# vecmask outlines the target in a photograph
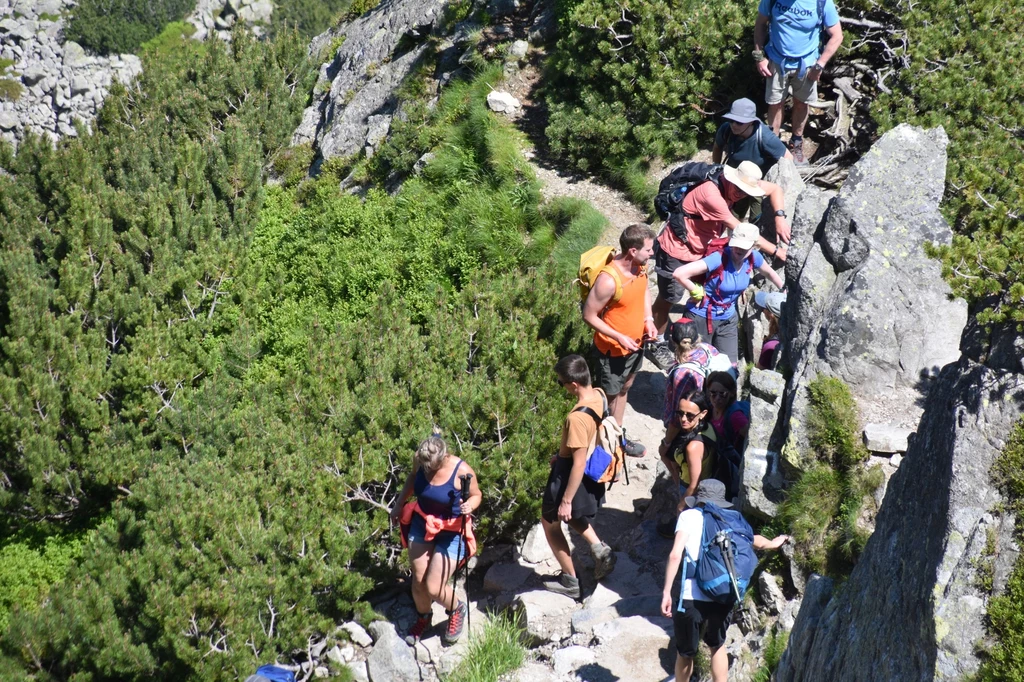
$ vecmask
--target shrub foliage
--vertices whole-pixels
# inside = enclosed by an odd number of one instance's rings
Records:
[[[183,19],[196,5],[195,0],[83,0],[74,9],[72,17],[66,28],[66,37],[100,54],[135,53],[142,44],[158,35],[166,24]]]
[[[756,9],[753,4],[734,1],[683,0],[677,4],[657,0],[580,0],[565,4],[560,21],[562,30],[550,63],[550,81],[547,93],[551,117],[546,133],[551,149],[583,170],[603,171],[616,169],[639,157],[677,158],[695,153],[700,135],[712,133],[716,123],[708,113],[719,109],[732,92],[744,92],[754,76],[748,55]]]
[[[437,423],[457,452],[474,466],[488,491],[479,529],[485,541],[511,535],[536,521],[542,482],[567,404],[550,377],[559,353],[582,346],[582,324],[572,297],[573,250],[592,244],[605,224],[595,211],[573,201],[540,207],[537,186],[510,130],[485,109],[480,84],[460,85],[427,124],[438,127],[434,162],[395,196],[372,192],[364,201],[343,194],[333,180],[298,181],[267,191],[261,171],[288,141],[314,77],[300,40],[288,32],[262,43],[237,32],[231,44],[193,44],[171,33],[144,53],[145,72],[136,88],[115,87],[89,135],[52,145],[30,137],[18,150],[0,152],[0,373],[0,502],[7,525],[0,532],[1,557],[26,556],[17,535],[45,523],[95,525],[65,577],[59,567],[38,579],[0,571],[0,579],[31,588],[1,605],[13,611],[0,640],[0,674],[39,680],[236,680],[267,660],[287,660],[333,628],[371,586],[394,578],[400,544],[387,512],[411,464],[414,446]],[[46,549],[41,563],[63,565]]]

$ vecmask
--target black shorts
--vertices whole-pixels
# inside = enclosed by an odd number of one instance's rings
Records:
[[[605,485],[597,483],[584,476],[573,499],[570,526],[582,534],[593,521],[600,506],[604,503]],[[572,458],[558,457],[551,469],[542,500],[542,518],[551,524],[558,521],[557,512],[566,488],[572,467]]]
[[[683,285],[671,276],[674,271],[687,263],[667,254],[656,241],[654,247],[655,271],[657,276],[658,296],[662,299],[672,304],[679,303],[687,294]]]
[[[683,601],[684,613],[676,610],[673,615],[673,620],[677,651],[682,657],[692,658],[696,657],[702,633],[703,641],[713,650],[723,645],[731,619],[732,606],[703,601]]]
[[[625,356],[611,356],[603,354],[596,346],[592,346],[590,352],[593,363],[593,385],[602,389],[609,398],[619,395],[622,391],[628,378],[640,370],[643,360],[643,351],[637,351]]]

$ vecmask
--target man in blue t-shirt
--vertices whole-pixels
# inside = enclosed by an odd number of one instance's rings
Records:
[[[743,161],[750,161],[757,165],[764,175],[780,158],[788,158],[792,161],[792,155],[776,134],[759,120],[754,102],[746,98],[735,100],[728,114],[722,115],[727,122],[720,126],[716,134],[712,154],[713,164],[725,163],[735,168]]]
[[[807,102],[817,102],[817,83],[827,63],[842,43],[843,35],[838,13],[833,0],[826,0],[819,14],[819,0],[760,0],[754,32],[755,47],[753,55],[759,74],[766,78],[766,101],[769,106],[768,123],[777,135],[781,129],[783,104],[787,91],[791,90],[793,95],[791,148],[796,165],[804,165],[803,134],[808,115]],[[820,34],[823,30],[829,37],[823,50],[819,53]]]

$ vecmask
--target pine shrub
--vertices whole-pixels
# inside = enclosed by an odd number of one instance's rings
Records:
[[[477,86],[462,87],[465,98],[437,108],[452,116],[436,123],[435,161],[395,197],[373,191],[364,201],[342,194],[331,180],[299,181],[293,187],[263,188],[262,171],[290,137],[315,75],[292,33],[261,43],[236,32],[232,44],[181,42],[177,49],[148,49],[139,87],[114,87],[90,134],[57,145],[29,137],[16,154],[0,145],[0,222],[0,398],[14,409],[0,411],[0,468],[11,482],[0,489],[0,502],[11,529],[103,519],[65,575],[48,576],[0,636],[0,672],[11,679],[236,680],[267,660],[287,660],[350,615],[369,588],[394,581],[402,546],[387,514],[411,465],[415,444],[439,424],[455,453],[473,465],[486,492],[477,530],[486,541],[515,537],[537,521],[541,489],[569,401],[550,378],[557,357],[585,346],[586,336],[572,292],[573,255],[560,246],[563,238],[584,249],[605,224],[594,210],[570,201],[542,207],[535,177],[519,152],[520,140],[483,107]],[[0,544],[15,544],[5,528]]]
[[[955,295],[965,297],[976,309],[978,320],[984,324],[1002,322],[1024,326],[1024,219],[1024,144],[1020,133],[1024,128],[1024,91],[1017,71],[1024,55],[1018,28],[1024,21],[1024,7],[1018,3],[1005,4],[986,0],[930,0],[917,4],[890,0],[882,4],[899,16],[908,32],[910,67],[897,73],[891,93],[880,97],[871,110],[882,131],[904,122],[925,126],[943,125],[950,138],[944,211],[955,232],[952,245],[931,248],[931,253],[941,260],[944,274]]]
[[[195,0],[82,0],[75,8],[66,29],[66,38],[100,54],[134,53],[146,42],[157,36],[166,24],[181,20],[195,8]]]
[[[734,93],[746,93],[756,85],[748,54],[756,8],[751,2],[692,0],[669,4],[660,0],[636,0],[624,3],[607,0],[579,0],[562,6],[561,33],[549,65],[550,86],[546,89],[551,118],[545,134],[552,150],[582,170],[602,172],[628,165],[638,158],[662,157],[671,159],[690,156],[696,151],[699,139],[712,133],[717,123],[709,114],[730,102]]]

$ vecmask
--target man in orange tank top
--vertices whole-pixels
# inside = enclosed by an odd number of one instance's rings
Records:
[[[591,354],[595,367],[595,385],[604,390],[608,398],[610,411],[621,427],[628,392],[643,361],[642,342],[658,336],[653,320],[646,265],[652,255],[655,235],[648,225],[639,223],[628,226],[620,236],[620,252],[599,274],[584,304],[583,315],[585,322],[595,330]],[[625,452],[631,456],[642,457],[647,449],[638,442],[627,441]]]

